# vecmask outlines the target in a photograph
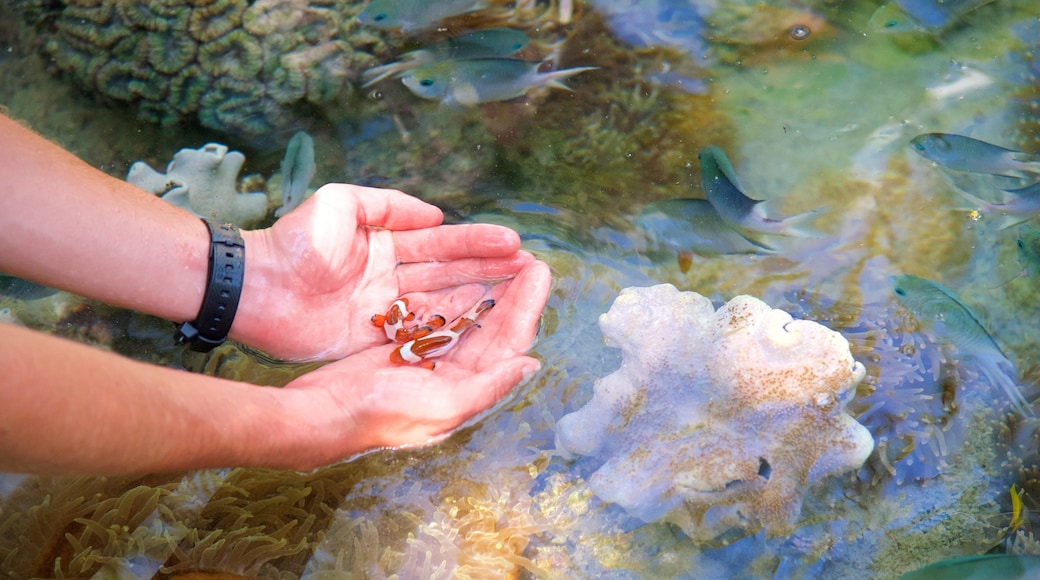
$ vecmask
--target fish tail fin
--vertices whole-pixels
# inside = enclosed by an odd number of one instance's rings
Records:
[[[1002,357],[996,359],[996,352],[993,358],[980,358],[979,368],[982,373],[992,385],[1003,390],[1015,409],[1024,416],[1035,416],[1032,406],[1026,399],[1021,390],[1012,377],[1013,370],[1005,370],[999,362],[1005,362],[1010,365],[1006,358]]]
[[[393,74],[396,69],[395,63],[369,68],[362,72],[362,78],[364,81],[361,88],[367,88],[387,78]]]
[[[808,211],[789,216],[776,220],[772,220],[774,227],[770,233],[777,235],[790,237],[807,238],[817,237],[819,233],[806,225],[816,219],[827,209],[825,205]]]
[[[1024,269],[1019,271],[1014,275],[1005,281],[1001,283],[996,286],[991,287],[987,287],[988,290],[995,290],[1003,287],[1009,284],[1015,280],[1024,277],[1028,277],[1028,270]]]
[[[1007,210],[1006,204],[990,202],[974,195],[961,189],[957,189],[960,195],[976,207],[954,207],[955,210],[971,212],[982,212],[982,219],[987,219],[992,218],[992,222],[996,225],[997,229],[1004,230],[1028,220],[1035,216],[1022,213],[1018,213]]]
[[[1024,152],[1016,152],[1012,155],[1012,159],[1023,164],[1023,166],[1020,172],[1026,174],[1019,177],[1027,178],[1034,177],[1040,173],[1040,157],[1036,154]]]
[[[564,80],[579,73],[599,68],[600,67],[589,66],[587,67],[578,67],[548,72],[540,74],[539,76],[543,85],[547,87],[551,87],[571,91],[572,89],[563,83]]]

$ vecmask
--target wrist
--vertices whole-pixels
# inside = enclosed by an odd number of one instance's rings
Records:
[[[245,261],[244,243],[237,227],[231,224],[203,219],[209,232],[208,265],[205,292],[198,314],[194,320],[182,322],[175,337],[179,344],[187,344],[193,351],[208,352],[222,344],[227,338],[236,315],[242,290]]]
[[[281,288],[279,270],[273,260],[267,230],[240,231],[245,247],[245,269],[238,309],[230,331],[229,337],[237,342],[264,349],[273,344],[271,333],[276,329],[285,327],[279,321],[282,306],[287,302],[286,296],[288,289]],[[272,298],[281,295],[281,301]]]
[[[286,429],[275,446],[271,450],[274,467],[302,471],[307,471],[347,459],[375,447],[374,443],[366,439],[367,432],[360,427],[350,409],[345,409],[324,389],[319,386],[316,379],[310,375],[321,376],[321,372],[317,371],[299,378],[278,391],[281,416]]]

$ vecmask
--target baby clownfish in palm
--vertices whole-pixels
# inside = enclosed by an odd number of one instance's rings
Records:
[[[373,325],[383,328],[388,339],[400,342],[404,342],[411,339],[401,337],[406,336],[407,331],[404,327],[405,323],[412,322],[415,318],[415,314],[408,310],[408,302],[406,298],[398,298],[390,306],[385,315],[379,314],[373,315],[371,319]]]
[[[374,325],[383,327],[389,339],[403,343],[390,354],[390,361],[396,364],[416,364],[432,371],[436,362],[427,359],[442,356],[459,344],[461,337],[471,329],[479,326],[476,321],[496,304],[493,299],[483,300],[466,313],[462,315],[446,328],[444,316],[434,315],[422,325],[417,325],[405,328],[404,323],[415,320],[415,314],[408,311],[407,300],[401,297],[392,304],[386,315],[376,315],[371,318]]]

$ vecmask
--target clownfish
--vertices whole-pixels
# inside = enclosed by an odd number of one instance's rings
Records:
[[[449,327],[423,334],[403,344],[391,353],[390,360],[396,364],[415,364],[431,370],[435,367],[435,362],[426,359],[438,357],[447,353],[459,343],[461,337],[471,329],[478,326],[477,321],[483,314],[494,306],[494,300],[490,299],[481,302],[468,312],[455,320]]]
[[[408,338],[403,338],[408,334],[404,327],[405,323],[412,322],[415,318],[415,314],[408,310],[408,300],[405,298],[398,298],[390,306],[385,315],[377,314],[372,316],[371,321],[374,326],[383,328],[388,339],[400,342],[411,340]]]

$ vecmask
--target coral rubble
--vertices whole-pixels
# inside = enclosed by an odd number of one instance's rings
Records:
[[[830,476],[859,468],[874,449],[870,433],[845,412],[845,407],[865,373],[863,365],[855,361],[843,336],[811,321],[798,320],[751,297],[740,295],[716,310],[708,299],[694,292],[680,292],[670,285],[625,289],[599,323],[608,343],[622,348],[622,368],[597,382],[592,400],[580,410],[564,417],[558,422],[557,447],[569,453],[593,456],[605,460],[588,481],[593,492],[645,521],[664,521],[676,524],[695,540],[709,540],[736,528],[752,532],[764,527],[771,535],[785,532],[798,520],[806,488]]]

